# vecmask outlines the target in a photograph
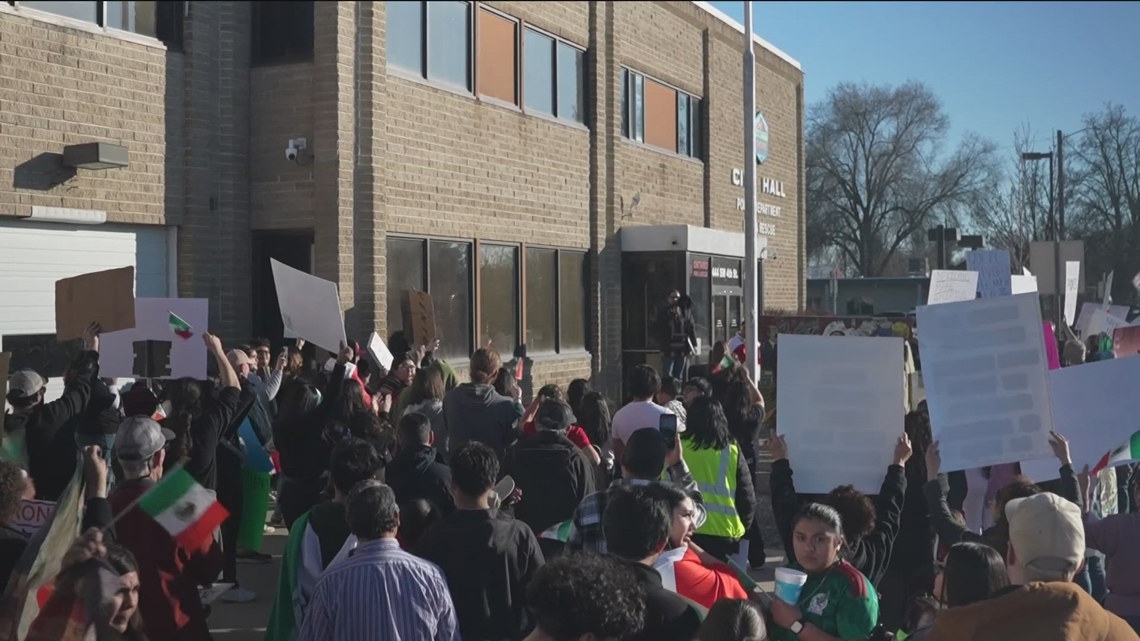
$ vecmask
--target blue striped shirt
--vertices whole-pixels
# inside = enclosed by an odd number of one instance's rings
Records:
[[[459,641],[457,618],[444,576],[438,566],[402,551],[394,538],[361,543],[351,556],[331,565],[320,578],[305,617],[299,641]]]

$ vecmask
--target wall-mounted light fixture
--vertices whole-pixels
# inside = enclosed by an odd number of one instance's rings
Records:
[[[93,170],[102,170],[114,168],[125,168],[129,166],[129,150],[124,146],[100,142],[87,143],[65,146],[63,156],[63,166],[71,168]]]

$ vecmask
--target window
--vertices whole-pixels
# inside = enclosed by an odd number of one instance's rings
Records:
[[[529,354],[552,353],[558,351],[557,330],[558,302],[558,282],[557,254],[555,250],[528,248],[526,252],[526,342]]]
[[[697,98],[627,69],[623,69],[621,79],[622,115],[622,135],[626,138],[642,142],[689,157],[701,158],[701,100]]]
[[[517,104],[517,22],[486,9],[480,9],[478,19],[477,56],[479,93],[511,104]]]
[[[259,1],[252,4],[253,11],[252,18],[253,31],[252,36],[252,65],[271,64],[305,61],[311,61],[313,54],[314,24],[314,3],[310,1]]]
[[[403,312],[403,294],[405,290],[414,289],[427,292],[431,296],[435,313],[437,335],[441,340],[440,357],[466,359],[471,353],[470,321],[471,317],[471,252],[470,243],[390,237],[387,240],[386,318],[389,335],[404,327]]]
[[[388,65],[423,74],[424,42],[424,3],[419,1],[388,1],[386,5],[386,48]]]
[[[170,0],[117,0],[104,2],[64,1],[38,1],[20,0],[19,6],[96,24],[105,28],[125,31],[158,39],[171,48],[181,47],[183,20],[185,13],[185,2]]]
[[[586,338],[587,316],[589,307],[587,289],[586,254],[581,252],[560,251],[558,256],[559,278],[558,296],[559,306],[559,348],[561,352],[586,349]]]
[[[525,79],[524,87],[525,97],[524,106],[529,110],[580,123],[585,122],[584,103],[584,52],[567,43],[528,28],[524,33]]]
[[[481,346],[489,341],[500,354],[511,354],[518,343],[519,294],[518,271],[518,247],[495,245],[482,245],[480,251],[480,295],[481,321],[480,342]]]

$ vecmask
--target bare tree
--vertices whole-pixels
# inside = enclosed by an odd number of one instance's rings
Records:
[[[809,234],[818,234],[812,245],[838,247],[861,276],[880,276],[903,244],[934,221],[934,213],[947,204],[960,202],[986,184],[993,169],[993,146],[969,135],[947,160],[939,157],[950,124],[935,95],[922,83],[911,82],[898,87],[840,84],[809,112],[806,136]]]

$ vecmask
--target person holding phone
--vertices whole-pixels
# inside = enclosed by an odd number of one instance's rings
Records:
[[[696,398],[688,411],[685,435],[677,442],[684,447],[686,464],[701,490],[708,517],[692,538],[695,543],[714,557],[723,561],[738,552],[739,542],[746,532],[745,524],[752,522],[756,503],[751,473],[739,446],[731,437],[728,426],[728,420],[720,403],[708,397]],[[669,422],[662,416],[666,428]],[[669,438],[663,428],[663,438]]]

